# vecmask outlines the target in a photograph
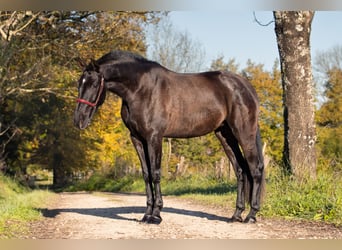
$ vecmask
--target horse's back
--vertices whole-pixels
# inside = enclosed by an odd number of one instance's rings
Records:
[[[239,116],[246,117],[252,112],[257,109],[253,89],[250,85],[247,80],[233,73],[216,71],[191,74],[181,74],[161,69],[155,68],[149,74],[145,74],[140,80],[141,87],[134,96],[135,101],[131,103],[130,111],[131,117],[139,122],[139,124],[149,124],[148,126],[154,127],[161,131],[164,137],[186,138],[191,137],[202,136],[215,130],[221,126],[225,121],[229,121],[235,117],[239,118]]]
[[[225,97],[222,91],[222,85],[220,84],[216,73],[179,74],[177,73],[171,72],[166,75],[166,79],[163,84],[159,84],[163,90],[158,92],[163,94],[164,98],[161,101],[165,107],[167,115],[167,127],[165,133],[165,137],[171,137],[184,138],[200,136],[211,132],[217,128],[225,119],[227,112],[225,101]]]

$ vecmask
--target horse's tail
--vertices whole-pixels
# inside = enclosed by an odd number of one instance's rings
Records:
[[[263,152],[261,136],[259,127],[258,125],[256,136],[256,145],[258,157],[258,163],[257,167],[260,170],[261,174],[260,193],[260,197],[261,201],[263,200],[265,192],[265,180],[264,161]],[[253,180],[252,176],[251,175],[249,167],[248,166],[245,172],[244,170],[244,183],[245,201],[249,204],[251,204],[252,200]]]
[[[265,179],[266,174],[265,171],[265,167],[263,147],[260,130],[258,125],[256,137],[257,150],[258,150],[259,163],[259,167],[261,172],[261,184],[260,188],[261,192],[260,195],[261,203],[263,200],[265,195],[266,189],[265,190],[266,186],[265,184],[266,182],[266,177]]]

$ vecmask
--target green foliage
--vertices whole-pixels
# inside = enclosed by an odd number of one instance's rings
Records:
[[[318,113],[318,119],[319,124],[332,126],[334,127],[342,125],[341,111],[342,112],[342,84],[342,69],[334,69],[327,72],[328,80],[325,85],[325,93],[326,101],[321,107]]]
[[[96,58],[113,49],[124,49],[142,53],[146,51],[144,25],[158,18],[158,14],[148,13],[116,12],[79,12],[48,11],[35,13],[36,20],[26,23],[33,16],[31,12],[0,12],[0,24],[5,23],[9,17],[18,18],[18,22],[24,28],[5,41],[0,41],[0,170],[14,176],[22,176],[26,174],[27,166],[34,164],[44,169],[52,169],[54,173],[54,184],[62,185],[71,180],[72,176],[78,174],[86,174],[96,168],[106,164],[121,165],[107,159],[112,158],[113,152],[108,136],[90,135],[76,130],[73,125],[73,112],[75,105],[74,99],[77,91],[75,83],[82,70],[76,62],[76,57]],[[123,147],[119,159],[128,162],[132,153],[126,154],[125,147]],[[108,119],[112,112],[103,112],[101,119]],[[100,153],[107,157],[104,162],[101,158]],[[96,148],[101,148],[101,152],[96,154]],[[3,28],[14,29],[18,28],[4,26]],[[120,134],[120,130],[116,130],[116,134]],[[120,138],[128,137],[124,134]]]
[[[308,179],[299,181],[287,176],[275,175],[270,177],[267,183],[267,195],[261,213],[262,216],[273,217],[298,218],[333,223],[337,225],[342,225],[342,198],[342,188],[339,184],[342,180],[342,176],[320,171],[317,175],[317,180]]]
[[[190,168],[197,168],[204,167],[214,169],[216,162],[222,157],[226,157],[224,153],[221,145],[219,141],[213,133],[204,136],[195,138],[185,139],[172,139],[172,151],[175,156],[178,160],[181,156],[185,157],[186,161]]]
[[[317,129],[318,141],[318,148],[317,152],[320,157],[319,162],[323,165],[327,166],[325,171],[331,171],[328,169],[332,169],[336,172],[342,173],[342,135],[342,126],[336,127],[323,127],[319,126]]]
[[[17,233],[24,235],[24,233],[28,231],[27,225],[27,221],[37,220],[42,216],[38,208],[42,208],[53,196],[52,194],[47,191],[32,191],[22,186],[16,182],[11,179],[0,174],[0,239],[15,238]]]
[[[11,195],[16,194],[21,194],[26,192],[28,190],[22,186],[20,186],[20,184],[12,180],[11,179],[0,174],[0,200],[8,199]]]
[[[317,118],[318,128],[317,128],[319,152],[320,157],[320,161],[332,167],[335,171],[340,172],[342,171],[342,120],[341,116],[342,108],[342,69],[334,68],[327,72],[327,81],[325,85],[325,94],[326,100],[317,112]]]

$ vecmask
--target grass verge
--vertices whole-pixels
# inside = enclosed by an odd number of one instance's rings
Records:
[[[304,219],[314,221],[322,221],[333,224],[337,226],[342,226],[342,186],[340,185],[342,178],[340,175],[332,174],[322,172],[317,175],[317,180],[304,179],[300,181],[287,177],[271,177],[267,184],[267,193],[260,215],[267,217],[280,217],[290,219]]]
[[[0,239],[14,239],[22,236],[28,233],[28,222],[42,218],[41,217],[41,212],[37,209],[45,205],[53,195],[51,192],[39,190],[33,191],[24,187],[7,177],[0,174]]]

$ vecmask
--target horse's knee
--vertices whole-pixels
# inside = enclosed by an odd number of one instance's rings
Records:
[[[244,180],[244,173],[241,167],[239,167],[236,172],[237,181],[239,182],[243,182]]]
[[[253,179],[257,181],[259,183],[261,182],[263,177],[264,171],[264,164],[261,162],[259,162],[255,168],[251,170],[251,174]]]
[[[144,171],[142,173],[144,181],[146,182],[144,183],[149,183],[149,173]]]
[[[161,174],[160,170],[157,170],[153,172],[152,175],[152,182],[155,183],[160,183],[161,178]]]

